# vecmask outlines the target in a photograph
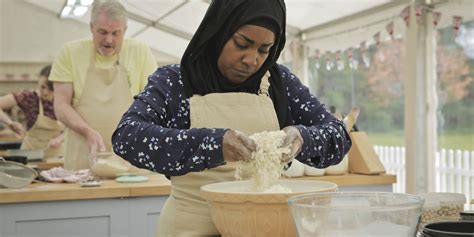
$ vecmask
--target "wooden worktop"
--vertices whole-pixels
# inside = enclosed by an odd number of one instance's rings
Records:
[[[102,185],[99,187],[82,187],[78,184],[74,183],[34,183],[22,189],[12,189],[0,188],[0,203],[15,203],[34,202],[49,201],[72,200],[98,199],[103,198],[118,198],[148,196],[167,196],[170,192],[170,183],[168,179],[162,175],[149,175],[149,182],[139,183],[118,183],[114,180],[102,180]],[[396,176],[387,174],[374,175],[346,174],[344,175],[307,176],[294,178],[291,179],[307,179],[333,182],[340,186],[367,185],[383,185],[396,183]]]
[[[37,168],[40,170],[47,170],[56,167],[62,167],[64,162],[64,159],[62,158],[47,158],[49,159],[44,159],[40,161],[29,161],[27,165],[33,168]]]
[[[21,142],[21,138],[15,133],[9,129],[2,129],[4,130],[0,130],[0,141],[5,142]]]
[[[0,203],[14,203],[29,202],[48,201],[69,200],[88,199],[111,198],[136,197],[141,196],[159,196],[168,195],[170,192],[170,182],[163,175],[149,175],[149,182],[137,183],[119,183],[114,180],[102,180],[102,185],[99,187],[82,187],[76,183],[47,183],[43,182],[31,184],[25,188],[19,189],[12,189],[0,188]]]

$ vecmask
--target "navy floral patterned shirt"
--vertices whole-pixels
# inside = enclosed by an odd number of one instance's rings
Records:
[[[137,167],[144,168],[169,176],[178,176],[194,171],[200,171],[225,164],[222,150],[223,136],[227,129],[190,128],[190,114],[189,99],[185,96],[183,83],[181,78],[179,65],[169,65],[158,68],[149,78],[147,86],[135,99],[128,111],[124,114],[112,138],[113,149],[116,153]],[[350,148],[351,142],[342,122],[336,119],[309,91],[300,81],[297,77],[284,66],[280,66],[280,71],[289,101],[289,108],[294,126],[300,131],[304,141],[301,152],[296,159],[313,167],[323,168],[339,163]]]

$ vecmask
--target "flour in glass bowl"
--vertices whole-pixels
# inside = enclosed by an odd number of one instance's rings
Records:
[[[291,190],[278,184],[278,180],[282,175],[285,164],[281,164],[281,158],[283,154],[289,154],[290,152],[289,146],[281,147],[284,138],[286,134],[282,131],[273,131],[269,132],[265,131],[251,135],[250,138],[254,140],[257,146],[257,150],[252,155],[251,161],[247,162],[238,162],[235,177],[239,180],[249,177],[251,184],[251,191],[255,192],[272,193],[290,193]]]

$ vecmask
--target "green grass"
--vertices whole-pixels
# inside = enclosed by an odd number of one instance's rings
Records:
[[[470,134],[450,133],[445,133],[447,134],[442,134],[439,137],[438,141],[439,145],[438,146],[448,149],[455,149],[470,150],[474,150],[474,134]]]
[[[446,149],[474,150],[474,134],[450,133],[446,133],[438,136],[438,147]],[[404,146],[404,134],[400,131],[395,131],[388,133],[368,133],[368,136],[371,143],[375,145],[392,146]]]

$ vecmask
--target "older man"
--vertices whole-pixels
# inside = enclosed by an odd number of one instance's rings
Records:
[[[146,84],[148,75],[156,69],[156,63],[148,46],[135,40],[123,38],[127,27],[127,14],[125,8],[117,1],[96,2],[92,9],[90,27],[93,39],[74,41],[65,44],[54,62],[50,78],[54,83],[54,105],[57,116],[68,128],[66,135],[66,146],[64,168],[72,170],[90,168],[90,157],[95,157],[97,151],[111,151],[111,136],[123,114],[131,104],[133,96],[141,91]]]

